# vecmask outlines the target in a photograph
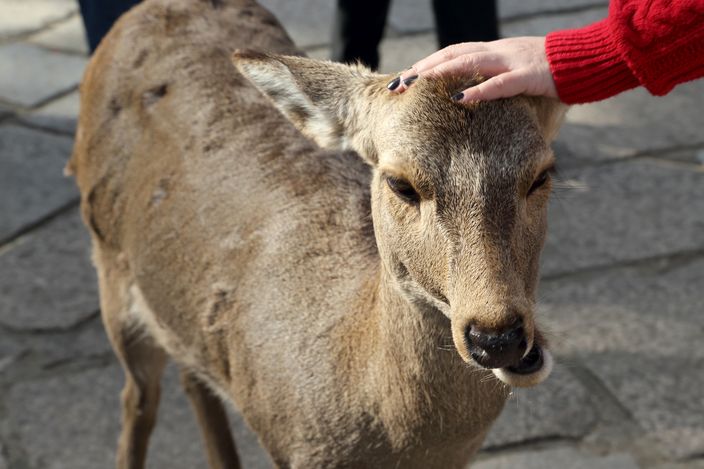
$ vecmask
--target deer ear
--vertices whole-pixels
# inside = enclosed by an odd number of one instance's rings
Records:
[[[352,66],[291,56],[278,56],[249,51],[235,51],[232,60],[238,71],[257,87],[302,133],[324,148],[337,149],[353,148],[372,164],[376,159],[368,124],[366,129],[357,128],[356,124],[361,120],[355,117],[362,112],[367,118],[371,112],[371,102],[366,91],[370,84],[376,81],[374,73],[360,66]]]
[[[544,138],[547,143],[551,143],[557,136],[569,107],[558,100],[553,98],[536,97],[531,99],[531,103],[536,113],[537,119]]]

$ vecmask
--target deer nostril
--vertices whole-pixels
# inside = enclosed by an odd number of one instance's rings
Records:
[[[527,349],[527,341],[525,337],[524,335],[524,337],[519,344],[519,347],[525,349]]]
[[[487,332],[479,329],[475,326],[468,326],[465,331],[465,339],[470,355],[482,366],[489,368],[499,368],[514,365],[520,361],[527,349],[527,340],[521,320],[514,323],[512,328],[499,333]]]

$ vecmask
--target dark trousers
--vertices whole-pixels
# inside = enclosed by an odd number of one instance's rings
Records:
[[[141,0],[79,0],[80,8],[91,53],[96,49],[101,40],[107,33],[118,18],[133,6],[139,3]]]
[[[382,37],[391,0],[337,0],[337,8],[333,32],[333,44],[332,59],[341,62],[352,62],[358,60],[374,69],[378,68],[379,62],[378,46]],[[439,47],[442,48],[455,43],[474,41],[491,41],[499,38],[496,0],[433,0],[432,4],[434,13]]]

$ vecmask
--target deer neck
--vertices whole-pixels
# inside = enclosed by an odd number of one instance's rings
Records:
[[[364,388],[367,401],[364,407],[376,409],[393,445],[401,447],[409,436],[427,432],[430,438],[441,429],[444,437],[456,436],[461,439],[485,429],[499,414],[509,390],[494,378],[490,371],[474,368],[462,361],[452,342],[449,318],[429,304],[413,300],[407,296],[381,262],[361,294],[365,302],[354,316],[359,320],[345,330],[356,332],[348,349],[349,370],[354,370],[351,385]]]
[[[490,392],[495,394],[495,389],[503,387],[493,376],[490,371],[472,367],[464,362],[455,349],[452,339],[449,319],[440,311],[427,302],[414,299],[404,292],[391,272],[380,262],[360,296],[365,299],[358,312],[353,315],[357,320],[353,327],[345,329],[357,331],[350,349],[353,355],[351,359],[357,362],[350,367],[364,371],[360,378],[377,388],[372,392],[381,392],[383,397],[394,390],[413,389],[432,395],[445,394],[445,403],[452,396],[465,400],[465,392],[474,392],[480,394],[489,386]],[[501,401],[506,397],[507,391],[502,389],[498,394]]]
[[[457,366],[464,366],[452,343],[449,319],[430,304],[418,298],[414,298],[406,292],[383,262],[379,265],[377,292],[371,313],[376,318],[377,334],[375,346],[378,357],[383,357],[383,366],[394,366],[398,372],[397,380],[408,381],[423,380],[436,381],[439,375],[455,373]]]

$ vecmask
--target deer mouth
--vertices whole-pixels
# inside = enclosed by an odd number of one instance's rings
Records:
[[[553,359],[551,354],[547,349],[535,344],[531,350],[515,365],[502,368],[497,368],[492,370],[495,376],[504,383],[517,387],[529,387],[537,385],[546,379],[552,371],[553,363]]]

